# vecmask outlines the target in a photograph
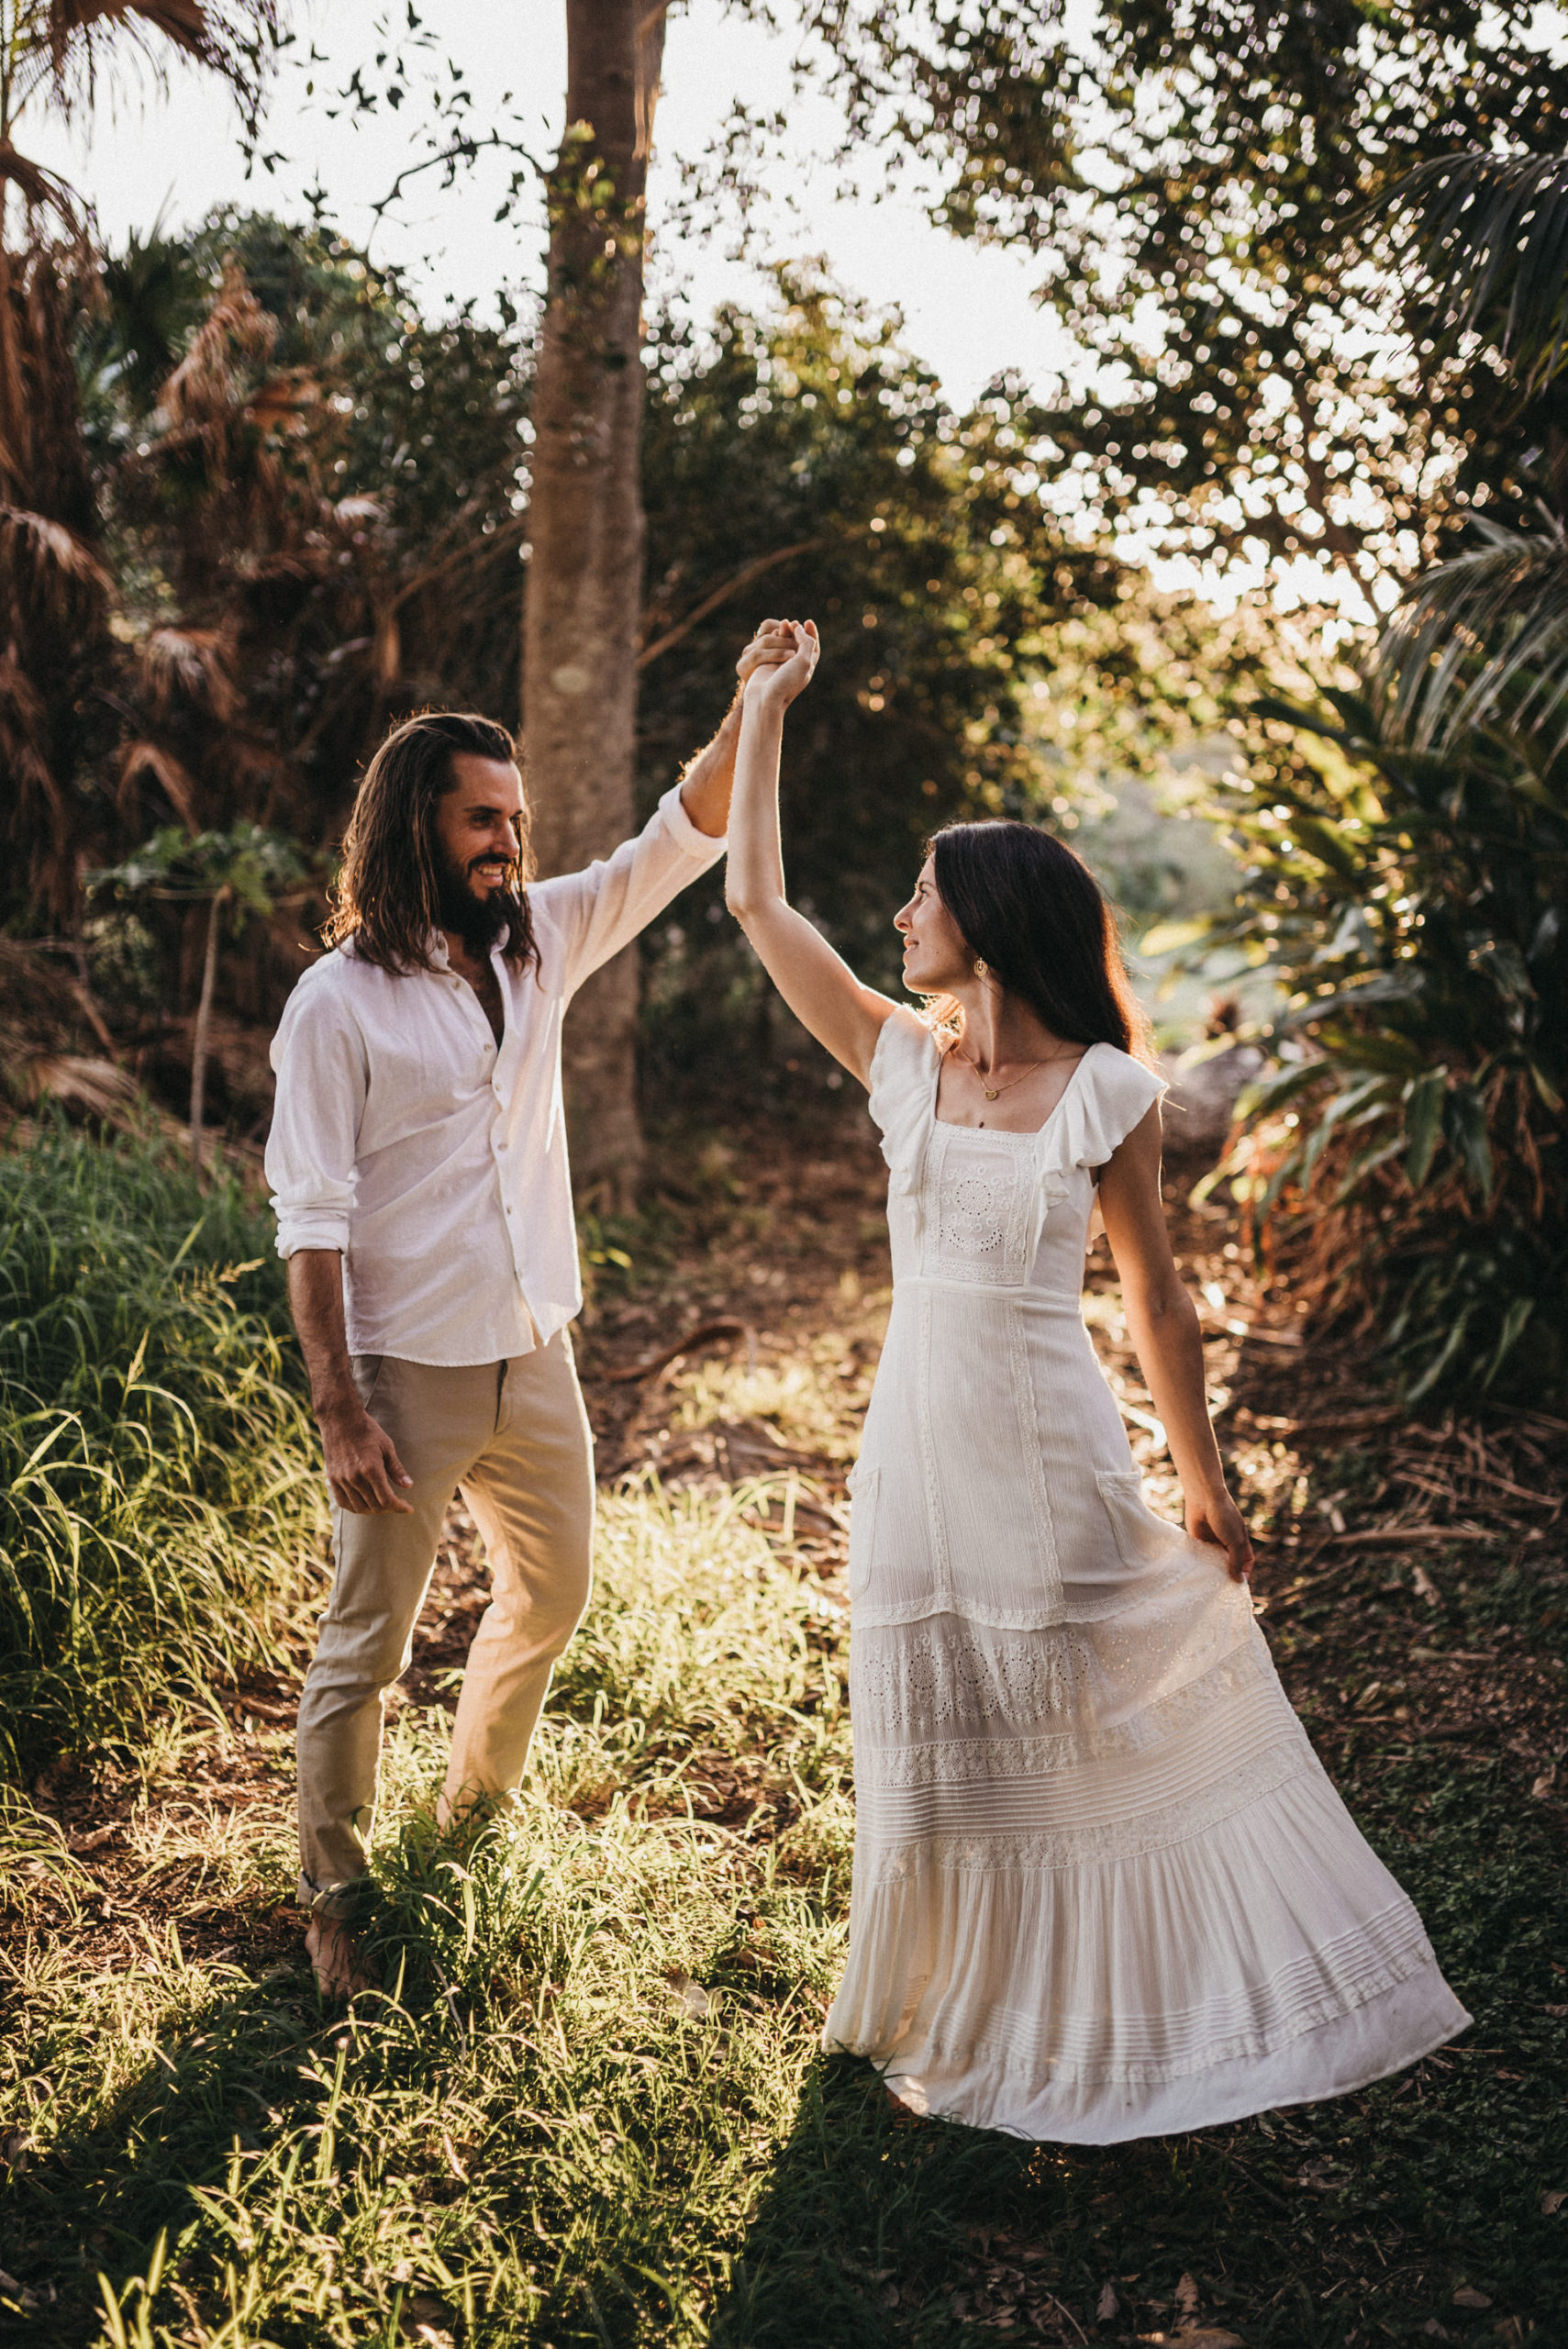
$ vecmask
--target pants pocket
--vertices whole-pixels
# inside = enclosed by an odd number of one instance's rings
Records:
[[[1137,1570],[1162,1563],[1183,1538],[1179,1528],[1150,1509],[1143,1498],[1140,1476],[1132,1471],[1096,1470],[1095,1481],[1109,1520],[1118,1551],[1125,1566]]]
[[[357,1393],[363,1408],[370,1410],[384,1371],[385,1357],[372,1354],[351,1356],[350,1370]]]
[[[849,1481],[851,1499],[850,1538],[850,1588],[851,1598],[862,1593],[870,1578],[873,1562],[882,1471],[876,1468],[855,1468]]]

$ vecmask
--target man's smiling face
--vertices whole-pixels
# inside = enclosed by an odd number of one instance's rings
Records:
[[[515,763],[489,760],[470,752],[454,752],[450,762],[454,785],[436,803],[435,829],[443,926],[459,932],[472,950],[484,952],[505,928],[521,843],[525,803],[520,774]]]

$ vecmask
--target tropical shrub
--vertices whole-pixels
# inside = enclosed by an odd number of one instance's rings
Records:
[[[39,1755],[106,1739],[128,1741],[172,1693],[197,1701],[211,1684],[277,1655],[276,1636],[300,1595],[324,1509],[295,1358],[285,1343],[286,1305],[268,1229],[228,1179],[204,1188],[153,1139],[91,1142],[57,1119],[43,1123],[25,1148],[0,1156],[0,1780],[36,1765]]]
[[[1368,701],[1333,693],[1331,717],[1275,701],[1259,706],[1271,737],[1250,778],[1229,791],[1232,840],[1248,859],[1235,908],[1214,930],[1278,973],[1289,999],[1272,1033],[1279,1065],[1241,1102],[1242,1138],[1225,1163],[1266,1254],[1292,1230],[1308,1290],[1379,1344],[1411,1399],[1463,1390],[1561,1395],[1568,1374],[1568,1186],[1563,1111],[1568,1087],[1568,807],[1564,769],[1511,736],[1469,732],[1440,754],[1391,745]]]

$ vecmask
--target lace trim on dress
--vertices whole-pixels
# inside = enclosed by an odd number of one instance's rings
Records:
[[[1017,1877],[1105,1862],[1133,1859],[1193,1840],[1318,1766],[1299,1726],[1295,1733],[1258,1754],[1204,1792],[1128,1818],[1036,1831],[1021,1829],[987,1832],[940,1831],[867,1851],[863,1836],[857,1846],[857,1892],[863,1894],[914,1883],[931,1870],[966,1874],[1003,1873]]]
[[[951,1724],[962,1730],[998,1720],[1029,1724],[1032,1733],[1051,1734],[1052,1722],[1065,1730],[1087,1712],[1095,1720],[1113,1705],[1116,1682],[1127,1674],[1147,1687],[1179,1677],[1182,1689],[1149,1702],[1151,1715],[1187,1687],[1207,1687],[1215,1666],[1240,1651],[1250,1659],[1246,1675],[1272,1676],[1272,1667],[1250,1611],[1229,1606],[1210,1609],[1196,1621],[1120,1621],[1091,1630],[1074,1621],[1034,1631],[1025,1637],[984,1636],[962,1618],[939,1617],[931,1625],[884,1638],[860,1632],[851,1645],[851,1694],[857,1744],[874,1750],[921,1739]]]
[[[1107,1726],[1080,1725],[1056,1733],[1013,1738],[976,1737],[880,1744],[856,1732],[856,1784],[867,1791],[938,1786],[986,1785],[1011,1778],[1039,1777],[1089,1765],[1141,1755],[1177,1737],[1203,1714],[1213,1715],[1214,1743],[1221,1743],[1228,1725],[1219,1708],[1234,1708],[1237,1698],[1261,1692],[1273,1699],[1278,1686],[1266,1653],[1250,1647],[1216,1666],[1199,1679],[1140,1710],[1131,1719]],[[1273,1709],[1295,1724],[1282,1695]],[[1059,1717],[1069,1709],[1050,1707]]]

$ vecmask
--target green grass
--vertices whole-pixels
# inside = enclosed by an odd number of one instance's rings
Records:
[[[325,1515],[287,1327],[282,1269],[272,1252],[270,1220],[247,1208],[232,1180],[205,1188],[154,1140],[84,1143],[61,1123],[45,1123],[24,1152],[0,1157],[0,1776],[29,1773],[52,1753],[135,1739],[149,1713],[175,1687],[195,1701],[243,1666],[275,1653],[277,1634],[301,1588],[304,1556]]]
[[[993,2337],[1126,2343],[1177,2330],[1179,2288],[1253,2349],[1357,2349],[1370,2342],[1568,2340],[1568,2214],[1541,2207],[1568,2179],[1568,1945],[1553,1817],[1504,1765],[1322,1716],[1338,1777],[1359,1819],[1414,1895],[1477,2029],[1430,2064],[1359,2096],[1192,2137],[1095,2151],[1034,2145],[894,2115],[869,2065],[824,2058],[817,2036],[844,1954],[851,1824],[844,1617],[757,1524],[747,1495],[673,1497],[647,1483],[606,1499],[592,1613],[562,1664],[526,1788],[462,1852],[432,1832],[445,1718],[409,1708],[388,1734],[384,1817],[364,1924],[384,1984],[347,2011],[322,2009],[299,1962],[195,1956],[188,1887],[198,1864],[236,1941],[261,1945],[293,1885],[285,1735],[270,1731],[272,1796],[230,1822],[222,1788],[194,1816],[200,1736],[221,1760],[228,1731],[184,1725],[157,1700],[221,1661],[214,1609],[275,1574],[274,1617],[287,1605],[295,1555],[242,1488],[235,1514],[260,1537],[195,1590],[190,1631],[139,1651],[146,1805],[128,1827],[140,1872],[134,1901],[103,1916],[89,1876],[16,1791],[0,1805],[0,1837],[26,1857],[30,1913],[0,1942],[0,2151],[32,2141],[0,2185],[0,2266],[29,2297],[0,2291],[0,2340],[148,2349],[302,2349],[422,2341],[487,2348],[952,2349]],[[1463,1555],[1430,1559],[1439,1604],[1367,1560],[1270,1626],[1298,1696],[1397,1670],[1418,1639],[1473,1648],[1504,1622],[1532,1653],[1562,1645],[1560,1564],[1460,1576]],[[59,1257],[101,1316],[91,1350],[59,1347],[68,1370],[133,1354],[152,1297],[168,1299],[162,1354],[195,1394],[205,1328],[275,1343],[273,1308],[215,1277],[239,1235],[206,1226],[205,1271],[167,1273],[174,1200],[150,1174],[141,1303],[122,1311],[82,1272],[108,1260],[110,1217],[79,1219],[102,1242]]]
[[[25,2113],[36,2151],[1,2204],[0,2266],[61,2295],[28,2320],[29,2338],[156,2343],[390,2343],[407,2336],[495,2343],[949,2344],[973,2341],[973,2298],[1016,2270],[1026,2305],[1063,2305],[1090,2337],[1126,2341],[1171,2324],[1182,2277],[1251,2345],[1336,2349],[1353,2338],[1413,2343],[1513,2317],[1548,2345],[1568,2296],[1568,2247],[1540,2193],[1568,2181],[1562,2038],[1562,1896],[1547,1837],[1493,1771],[1459,1775],[1429,1759],[1351,1768],[1356,1809],[1419,1902],[1478,2029],[1437,2063],[1357,2097],[1183,2140],[1080,2152],[895,2119],[868,2066],[824,2060],[816,2040],[842,1954],[851,1828],[841,1624],[731,1502],[679,1502],[645,1488],[607,1503],[595,1605],[547,1720],[530,1787],[461,1859],[431,1835],[428,1804],[440,1770],[440,1717],[406,1714],[389,1742],[387,1825],[368,1927],[385,1986],[344,2015],[323,2012],[302,1974],[189,1963],[167,1932],[112,1973],[39,1940],[21,1966],[0,2075],[0,2110]],[[284,1897],[290,1858],[282,1808],[253,1846],[248,1896],[261,1909]],[[762,1835],[701,1815],[740,1768],[777,1807]],[[97,2271],[113,2280],[117,2316],[102,2330]],[[1094,2312],[1111,2280],[1121,2313],[1096,2330]],[[1485,2319],[1453,2305],[1456,2288],[1486,2295]]]

